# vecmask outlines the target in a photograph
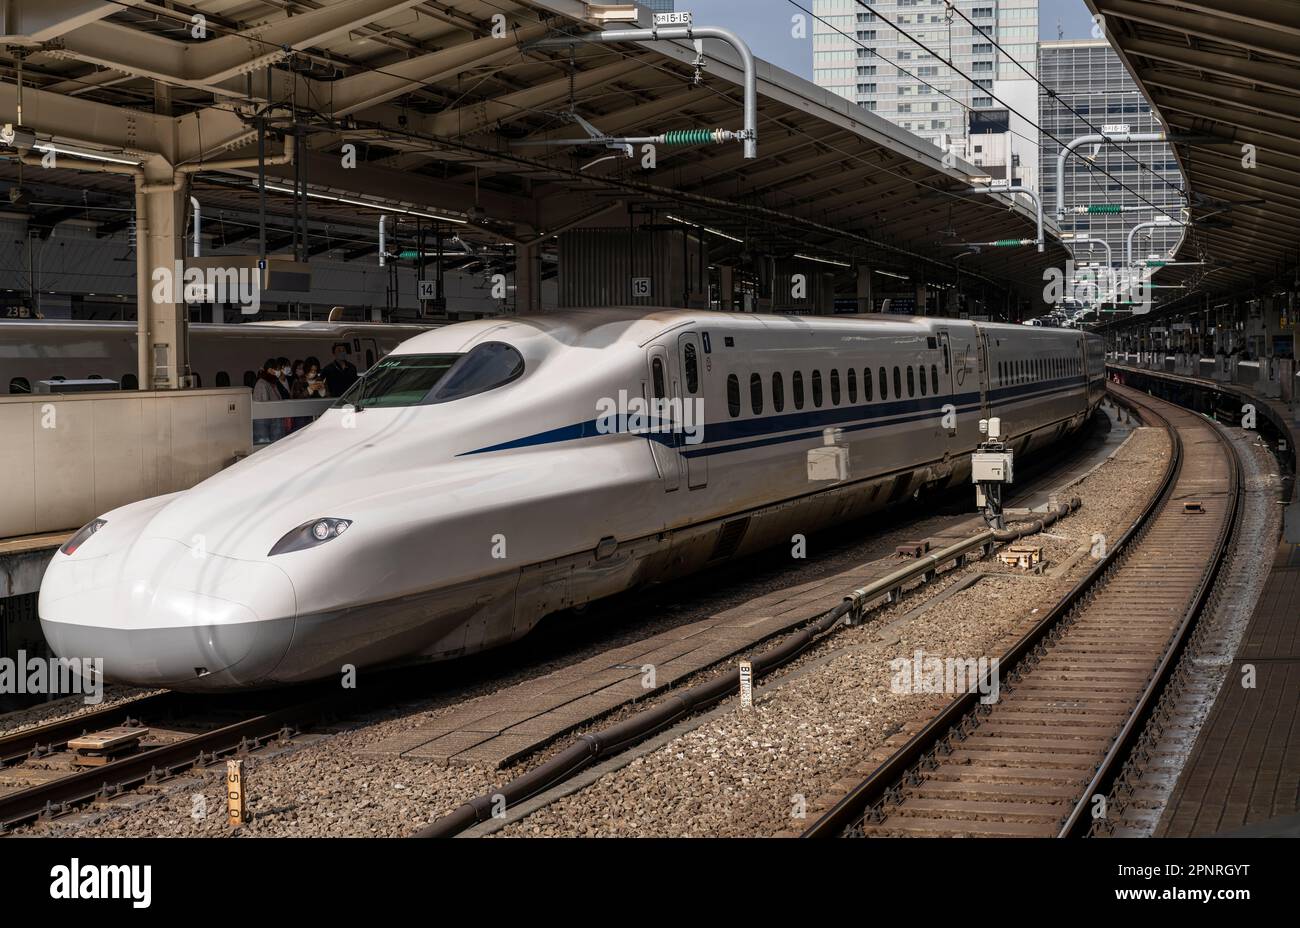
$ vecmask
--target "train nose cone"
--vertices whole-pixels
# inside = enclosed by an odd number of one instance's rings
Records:
[[[176,540],[153,538],[138,541],[125,552],[83,561],[57,554],[43,578],[38,607],[45,638],[57,656],[102,659],[105,679],[111,682],[189,690],[216,689],[254,685],[266,681],[284,656],[292,639],[296,608],[294,592],[288,577],[276,565],[195,552]]]

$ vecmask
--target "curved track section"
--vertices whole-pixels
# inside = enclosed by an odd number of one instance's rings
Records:
[[[1172,452],[1164,481],[1137,521],[1087,577],[1000,661],[999,699],[982,705],[975,690],[958,698],[888,760],[804,832],[804,837],[937,836],[1060,837],[1084,835],[1096,817],[1105,815],[1104,798],[1174,666],[1207,599],[1231,538],[1240,488],[1235,450],[1210,421],[1176,406],[1112,385],[1111,394],[1118,402],[1138,408],[1147,422],[1164,426],[1170,435]]]

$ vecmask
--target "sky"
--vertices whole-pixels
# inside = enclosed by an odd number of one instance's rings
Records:
[[[677,9],[691,11],[697,24],[723,26],[732,29],[748,42],[756,55],[794,73],[812,80],[811,16],[807,39],[792,38],[792,17],[812,8],[812,0],[677,0]],[[1082,0],[1040,0],[1040,38],[1056,40],[1058,20],[1066,38],[1091,38],[1092,26],[1091,14]]]

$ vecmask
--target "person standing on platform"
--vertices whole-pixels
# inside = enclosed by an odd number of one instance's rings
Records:
[[[288,399],[289,395],[288,391],[280,381],[280,365],[277,359],[268,358],[258,376],[253,392],[252,398],[255,403],[262,403]],[[253,422],[254,432],[254,444],[264,444],[272,442],[284,436],[283,420],[272,418],[255,418]]]
[[[334,360],[324,368],[323,374],[330,396],[339,397],[359,378],[356,368],[348,359],[349,349],[347,342],[337,342],[333,347]]]

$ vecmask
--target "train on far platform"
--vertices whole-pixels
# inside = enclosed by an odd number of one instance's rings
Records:
[[[429,326],[281,320],[233,325],[195,324],[188,326],[190,387],[254,386],[258,370],[268,357],[296,360],[314,356],[324,365],[333,357],[334,344],[347,343],[351,363],[364,370],[407,338],[428,330]],[[60,381],[105,380],[105,389],[138,389],[137,325],[133,322],[115,322],[0,320],[0,388],[11,394],[57,392]]]
[[[915,494],[968,482],[981,419],[997,415],[1016,455],[1032,455],[1083,426],[1105,391],[1102,340],[1076,330],[917,317],[805,317],[640,308],[580,310],[451,324],[395,345],[318,421],[185,491],[108,511],[76,533],[50,562],[41,587],[38,611],[47,640],[59,656],[102,657],[107,680],[190,691],[262,687],[336,676],[346,669],[450,659],[518,639],[546,615],[731,560],[902,501]]]

